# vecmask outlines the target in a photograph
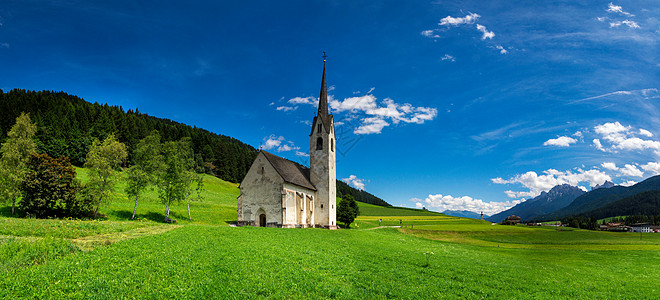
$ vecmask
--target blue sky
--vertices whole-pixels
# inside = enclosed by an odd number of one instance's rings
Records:
[[[309,147],[308,133],[320,87],[323,50],[328,53],[327,72],[331,107],[338,125],[338,177],[395,205],[424,206],[432,210],[465,209],[493,214],[564,182],[588,189],[607,180],[628,185],[660,173],[660,5],[659,1],[489,1],[152,1],[21,1],[5,0],[0,5],[0,89],[61,90],[93,102],[106,103],[193,125],[236,138],[295,161],[307,163]]]

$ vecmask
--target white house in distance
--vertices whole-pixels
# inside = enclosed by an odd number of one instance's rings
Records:
[[[258,154],[248,172],[240,185],[240,194],[238,198],[237,221],[237,226],[283,227],[287,228],[304,227],[316,227],[336,229],[336,168],[335,135],[333,115],[328,113],[328,107],[325,62],[324,58],[323,74],[318,109],[318,114],[313,119],[310,137],[310,168],[262,150]]]
[[[636,223],[631,225],[631,231],[634,232],[638,232],[647,233],[651,232],[649,223]]]

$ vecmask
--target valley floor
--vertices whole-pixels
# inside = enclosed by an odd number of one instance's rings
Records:
[[[260,297],[287,298],[516,298],[652,299],[659,294],[660,239],[655,238],[647,243],[622,242],[618,243],[590,241],[589,245],[608,245],[599,250],[584,250],[574,241],[574,247],[555,249],[505,247],[510,244],[518,244],[519,236],[512,235],[512,243],[500,239],[500,247],[453,240],[445,241],[448,230],[398,229],[387,228],[365,231],[372,219],[358,220],[363,225],[357,230],[242,228],[215,225],[149,226],[99,236],[91,251],[79,250],[77,239],[42,238],[41,249],[51,250],[52,257],[47,257],[33,265],[4,266],[0,271],[0,295],[5,298],[165,298],[256,298]],[[7,246],[18,243],[5,236],[1,246],[3,258],[11,255]],[[483,235],[476,230],[471,230],[464,240],[476,239],[471,234]],[[621,249],[622,245],[647,247],[652,249]],[[554,245],[567,244],[565,238]],[[464,231],[453,231],[458,237]],[[449,225],[418,225],[412,227]],[[433,222],[428,217],[422,222]]]
[[[404,209],[384,208],[360,204],[362,214],[349,229],[336,230],[230,227],[231,219],[235,220],[235,202],[236,186],[208,179],[207,199],[191,203],[193,222],[188,221],[184,203],[173,208],[178,225],[162,224],[161,204],[151,200],[139,205],[137,221],[127,221],[133,203],[117,201],[104,208],[105,219],[96,221],[24,219],[0,216],[0,298],[85,298],[295,298],[311,299],[334,298],[347,299],[368,298],[436,299],[440,298],[567,299],[655,299],[660,292],[660,234],[639,234],[597,232],[565,228],[492,225],[488,222]]]

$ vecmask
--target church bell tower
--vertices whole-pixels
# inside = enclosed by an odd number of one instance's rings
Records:
[[[328,106],[325,63],[327,59],[324,51],[324,61],[323,71],[317,116],[314,117],[312,124],[312,130],[310,136],[310,180],[317,190],[317,197],[314,201],[314,224],[333,229],[337,228],[336,219],[336,144],[333,115],[328,113]]]

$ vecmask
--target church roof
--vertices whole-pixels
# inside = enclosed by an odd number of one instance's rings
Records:
[[[299,164],[284,158],[275,155],[265,151],[261,150],[261,151],[278,173],[284,180],[286,182],[306,188],[316,191],[316,189],[310,181],[310,169],[303,166]]]

